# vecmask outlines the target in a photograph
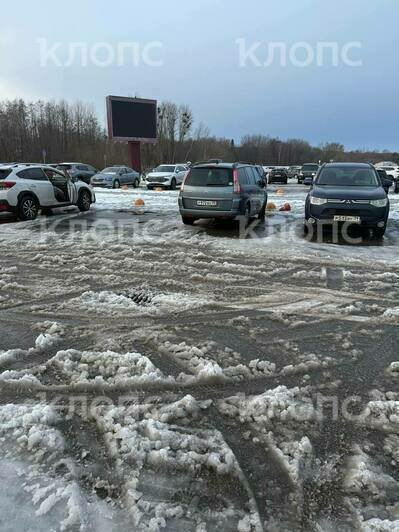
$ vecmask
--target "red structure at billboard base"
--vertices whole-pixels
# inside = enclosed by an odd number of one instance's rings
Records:
[[[131,163],[131,167],[141,173],[141,143],[157,143],[157,101],[145,99],[114,96],[109,96],[106,98],[107,108],[108,132],[110,139],[128,144]]]

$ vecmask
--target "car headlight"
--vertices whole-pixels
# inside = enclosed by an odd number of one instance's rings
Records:
[[[388,198],[382,198],[384,199],[372,200],[371,199],[370,204],[375,207],[383,207],[387,206],[388,202]]]
[[[327,203],[327,199],[325,198],[318,198],[320,197],[311,196],[310,199],[310,203],[313,205],[322,205]]]

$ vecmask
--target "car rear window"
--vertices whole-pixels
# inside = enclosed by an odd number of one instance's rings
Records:
[[[232,169],[226,168],[193,168],[188,175],[186,182],[186,185],[193,186],[217,186],[221,187],[226,186],[233,186],[233,174]]]
[[[317,171],[319,167],[319,166],[315,164],[305,164],[307,165],[303,165],[302,168],[303,171]]]
[[[11,174],[12,170],[10,169],[0,169],[0,180],[3,180]]]
[[[63,165],[59,165],[55,168],[62,170],[70,170],[72,167],[72,165],[65,164]]]

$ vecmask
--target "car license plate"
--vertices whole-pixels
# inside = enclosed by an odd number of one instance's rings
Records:
[[[356,216],[351,216],[335,215],[334,217],[334,221],[345,222],[360,222],[360,217]]]
[[[197,200],[197,204],[198,206],[215,207],[217,206],[217,201],[203,200]]]

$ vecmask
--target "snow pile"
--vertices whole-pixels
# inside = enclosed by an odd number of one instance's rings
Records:
[[[383,317],[390,321],[398,322],[399,320],[399,307],[395,307],[393,308],[389,308],[383,313]]]
[[[178,360],[178,362],[196,376],[194,377],[184,374],[179,375],[179,379],[187,383],[195,380],[211,382],[218,382],[226,380],[222,367],[212,359],[207,356],[208,348],[205,346],[201,348],[195,346],[191,346],[183,342],[177,345],[167,341],[159,346],[159,351],[164,354],[172,357]]]
[[[33,327],[41,331],[35,341],[35,347],[30,348],[29,350],[17,349],[13,349],[5,351],[0,351],[0,367],[11,363],[19,358],[23,358],[40,351],[45,350],[57,344],[64,333],[64,329],[56,322],[44,322]],[[8,380],[12,372],[4,372],[0,375],[0,379]],[[17,380],[17,374],[21,372],[13,372],[14,379]],[[23,376],[27,372],[22,372]]]
[[[0,407],[0,476],[7,479],[6,490],[0,485],[0,497],[3,515],[9,507],[10,515],[7,521],[11,529],[36,531],[47,530],[67,531],[72,530],[113,530],[112,514],[114,510],[107,506],[105,502],[92,497],[88,500],[88,494],[79,487],[74,461],[67,455],[66,443],[57,425],[60,420],[55,410],[46,404],[36,403],[22,405],[8,404]]]
[[[321,417],[311,402],[306,389],[293,388],[289,389],[283,385],[259,395],[246,397],[242,394],[217,402],[218,409],[222,414],[232,417],[238,417],[241,423],[249,426],[256,435],[253,439],[254,442],[262,442],[282,465],[299,491],[301,490],[301,472],[304,468],[308,468],[313,458],[313,449],[308,434],[312,433],[313,424]]]
[[[216,382],[222,382],[227,380],[238,381],[245,379],[250,379],[273,375],[276,371],[276,365],[268,361],[257,359],[250,361],[249,365],[237,364],[241,357],[239,353],[228,347],[222,349],[213,341],[205,342],[195,346],[190,345],[185,342],[175,344],[169,341],[166,341],[159,345],[160,352],[179,361],[179,364],[196,376],[194,377],[181,372],[178,379],[186,383],[197,381]]]
[[[71,349],[72,350],[60,351],[48,362],[48,367],[55,366],[68,380],[70,384],[76,384],[80,383],[88,384],[113,385],[133,383],[146,383],[150,382],[171,380],[171,377],[166,378],[160,370],[154,366],[152,362],[146,357],[138,353],[132,353],[120,354],[112,351],[98,352],[87,351],[83,352]]]
[[[117,315],[122,312],[128,312],[133,314],[156,315],[177,312],[182,312],[200,307],[211,303],[208,299],[203,296],[199,297],[190,296],[182,293],[157,294],[152,297],[150,303],[143,305],[138,303],[128,295],[107,291],[95,292],[89,291],[84,293],[79,297],[71,300],[61,305],[61,309],[69,308],[71,305],[78,306],[87,310],[109,315]]]
[[[151,496],[147,497],[141,479],[153,471],[159,476],[164,475],[169,479],[168,490],[174,490],[173,484],[178,481],[179,475],[189,475],[198,479],[203,474],[230,475],[238,476],[237,465],[234,455],[226,445],[218,432],[196,430],[192,432],[160,421],[154,418],[169,420],[175,418],[181,421],[184,415],[195,415],[206,405],[198,403],[191,397],[187,397],[169,406],[162,406],[157,414],[153,408],[151,412],[151,419],[143,419],[133,412],[120,407],[113,408],[102,406],[96,408],[93,414],[99,428],[103,433],[110,455],[115,458],[119,473],[125,479],[124,494],[124,503],[131,515],[135,529],[149,529],[154,526],[153,530],[165,527],[169,520],[176,517],[180,520],[191,519],[201,511],[199,507],[194,514],[191,507],[182,501],[160,503]],[[198,525],[203,520],[197,515]]]
[[[160,406],[158,408],[152,409],[145,414],[146,418],[165,423],[178,422],[185,424],[193,419],[197,419],[200,415],[202,411],[206,410],[212,404],[212,400],[197,401],[192,395],[187,395],[180,400],[176,402]]]
[[[379,400],[375,401],[370,401],[360,416],[361,421],[370,427],[389,432],[399,432],[399,400]]]
[[[396,362],[392,362],[386,371],[387,375],[393,378],[399,379],[399,361],[394,361]]]
[[[398,530],[397,498],[399,493],[399,483],[391,476],[384,471],[382,466],[377,463],[356,444],[352,454],[347,460],[345,475],[343,479],[343,488],[347,495],[347,504],[352,510],[358,522],[358,529],[366,531],[391,531]]]
[[[20,450],[26,450],[30,452],[33,458],[36,456],[42,458],[45,454],[63,450],[64,446],[63,438],[55,427],[58,417],[54,409],[49,406],[41,404],[27,405],[22,405],[8,404],[0,407],[0,438],[3,443],[12,438],[13,444]]]
[[[337,365],[337,360],[330,357],[324,357],[316,355],[317,354],[309,353],[311,354],[299,355],[295,359],[299,362],[294,365],[292,364],[286,366],[281,369],[281,375],[292,375],[300,373],[304,373],[323,368],[328,368]]]
[[[309,397],[305,395],[305,389],[297,388],[288,389],[286,386],[279,386],[260,395],[245,397],[245,395],[240,395],[232,397],[218,403],[219,408],[224,414],[238,416],[242,423],[254,422],[261,427],[271,427],[278,422],[300,424],[317,421],[320,417],[320,413],[317,412]]]

